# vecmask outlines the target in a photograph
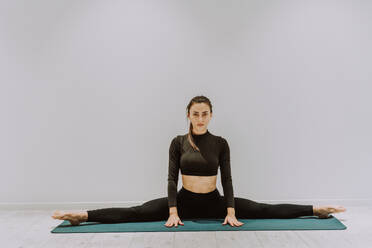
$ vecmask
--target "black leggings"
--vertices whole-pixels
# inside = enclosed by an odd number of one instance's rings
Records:
[[[114,223],[127,222],[160,221],[166,221],[169,216],[168,197],[162,197],[145,202],[141,205],[123,208],[107,208],[92,210],[88,210],[88,222]],[[206,193],[194,193],[182,187],[177,193],[177,212],[181,220],[192,219],[214,218],[223,219],[227,216],[227,210],[225,200],[220,194],[217,188],[214,191]],[[274,218],[294,218],[302,216],[313,216],[313,205],[283,204],[269,204],[256,202],[245,198],[235,197],[235,215],[237,219]]]

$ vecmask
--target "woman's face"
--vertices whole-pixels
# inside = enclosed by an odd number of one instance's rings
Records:
[[[188,118],[192,124],[194,133],[202,133],[206,132],[208,125],[208,124],[212,117],[212,113],[210,111],[209,105],[208,105],[204,103],[194,103],[191,107],[188,116]]]

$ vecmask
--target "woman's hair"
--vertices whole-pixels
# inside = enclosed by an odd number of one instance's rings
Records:
[[[212,113],[212,105],[209,99],[206,97],[202,95],[198,96],[196,96],[192,98],[187,106],[187,114],[190,114],[190,110],[193,104],[198,103],[204,103],[208,105],[210,109],[210,113]],[[198,151],[200,151],[198,147],[195,144],[192,137],[192,130],[193,128],[191,120],[190,122],[188,136],[188,140],[191,146]]]

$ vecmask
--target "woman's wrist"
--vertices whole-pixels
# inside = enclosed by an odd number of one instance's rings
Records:
[[[227,210],[227,214],[230,215],[235,215],[235,209],[231,207],[228,207]]]
[[[175,205],[174,207],[170,207],[169,210],[169,214],[179,214],[177,212],[177,208]]]

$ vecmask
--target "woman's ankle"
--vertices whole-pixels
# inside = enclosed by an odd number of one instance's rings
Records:
[[[86,211],[81,212],[81,213],[80,217],[81,215],[81,220],[85,222],[88,220],[88,212]]]
[[[314,206],[313,207],[313,215],[316,216],[318,215],[318,207]]]

